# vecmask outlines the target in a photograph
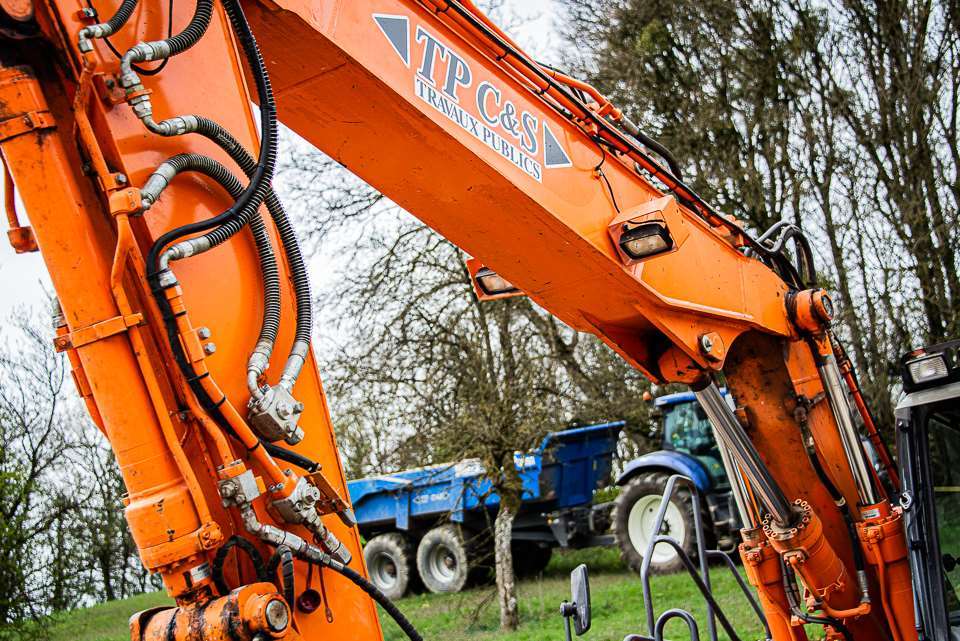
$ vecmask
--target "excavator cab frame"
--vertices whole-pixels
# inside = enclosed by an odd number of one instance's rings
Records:
[[[896,409],[897,441],[903,485],[901,498],[907,534],[920,638],[935,641],[956,641],[960,637],[960,561],[957,557],[960,544],[960,449],[960,363],[958,356],[960,339],[910,352],[902,360],[904,393]]]

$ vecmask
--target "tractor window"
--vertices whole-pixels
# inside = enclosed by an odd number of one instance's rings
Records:
[[[666,413],[664,427],[666,439],[670,446],[677,450],[696,455],[705,454],[714,448],[712,429],[705,413],[696,401],[676,404]]]
[[[948,608],[952,625],[960,624],[960,410],[951,408],[931,413],[928,418],[928,431],[931,474],[933,481],[942,566],[944,573]]]

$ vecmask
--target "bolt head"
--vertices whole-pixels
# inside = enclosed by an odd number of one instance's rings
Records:
[[[279,599],[272,599],[267,605],[264,612],[267,624],[272,632],[278,633],[283,631],[289,626],[289,612],[285,603]]]
[[[704,352],[708,353],[712,351],[713,347],[713,342],[710,337],[711,336],[704,334],[700,339],[700,345]]]
[[[213,355],[216,351],[216,346],[213,342],[209,342],[204,345],[204,352],[208,355]]]
[[[211,334],[211,330],[206,327],[202,327],[198,329],[198,336],[202,339],[206,339],[210,338]]]
[[[121,173],[117,173],[116,175],[115,173],[115,179],[117,183],[122,185],[127,183],[127,178],[125,174]]]

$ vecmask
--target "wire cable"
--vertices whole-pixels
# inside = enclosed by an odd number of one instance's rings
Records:
[[[387,596],[372,583],[350,568],[331,559],[318,562],[348,579],[365,592],[387,612],[411,641],[423,641],[422,637],[413,625]]]
[[[167,64],[169,57],[163,59],[159,65],[153,69],[149,69],[133,64],[132,68],[138,73],[145,76],[154,76],[161,72]],[[125,0],[120,9],[115,16],[108,21],[112,28],[112,33],[116,33],[123,24],[129,19],[129,14],[119,26],[113,26],[113,22],[121,13],[126,5],[131,4],[135,7],[138,3],[138,0]],[[174,0],[169,0],[168,11],[167,37],[170,38],[173,34],[173,24]],[[112,43],[107,36],[102,39],[108,48],[117,59],[122,59],[122,54]],[[91,0],[86,0],[86,5],[96,13],[97,11],[93,5]],[[132,13],[133,9],[132,7],[129,12]]]

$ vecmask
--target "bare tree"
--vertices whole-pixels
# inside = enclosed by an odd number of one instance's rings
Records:
[[[63,532],[56,526],[63,513],[62,506],[50,498],[56,493],[58,465],[69,444],[60,427],[71,418],[68,407],[62,402],[65,371],[62,360],[55,354],[47,337],[30,323],[20,319],[7,328],[0,354],[0,470],[0,618],[0,623],[11,623],[40,618],[51,606],[70,607],[77,604],[77,593],[83,593],[82,580],[55,572],[56,581],[48,585],[48,569],[62,562],[70,564],[74,561],[66,550],[62,555],[56,545]]]
[[[811,238],[820,257],[820,283],[838,293],[841,314],[838,329],[862,375],[862,382],[882,423],[891,424],[889,364],[909,347],[958,334],[957,230],[960,158],[957,135],[959,65],[956,8],[953,3],[929,1],[874,3],[851,0],[824,3],[801,0],[738,0],[734,2],[560,0],[566,12],[567,62],[591,78],[674,152],[696,188],[759,231],[781,218],[799,223]]]
[[[142,569],[122,515],[123,486],[112,455],[104,439],[90,421],[68,378],[64,357],[53,350],[50,318],[34,312],[18,314],[8,320],[0,334],[0,525],[0,625],[0,630],[15,634],[21,625],[42,622],[46,614],[141,592],[152,587]]]

